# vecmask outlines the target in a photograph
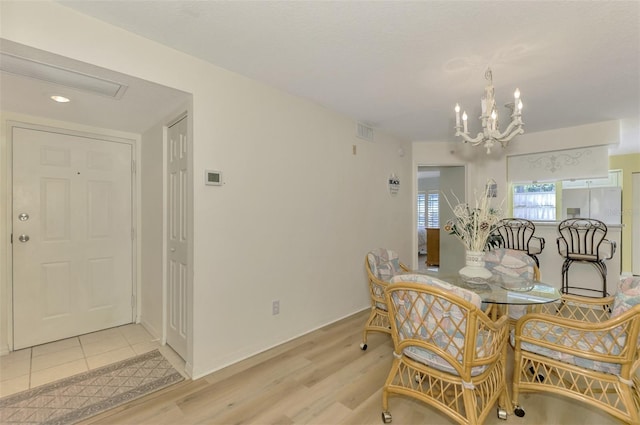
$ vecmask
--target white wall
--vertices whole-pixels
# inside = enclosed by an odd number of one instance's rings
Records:
[[[163,145],[164,133],[163,123],[159,123],[145,132],[141,138],[141,155],[138,168],[141,178],[140,214],[141,220],[139,235],[141,246],[140,266],[141,270],[140,311],[140,322],[157,338],[162,338],[163,334],[163,234],[164,213],[163,196]]]
[[[193,345],[188,360],[195,378],[367,307],[368,299],[363,264],[366,251],[381,246],[396,249],[402,258],[411,255],[414,238],[411,145],[377,133],[375,143],[355,138],[355,121],[317,105],[216,67],[49,2],[2,2],[0,37],[141,78],[193,94],[192,128],[194,177],[193,190]],[[206,167],[223,170],[226,183],[223,187],[205,186],[200,177]],[[395,198],[389,195],[386,180],[393,171],[401,179],[401,190]],[[157,165],[145,162],[157,160],[157,151],[144,151],[142,169],[157,175]],[[271,317],[271,300],[280,299],[281,314]],[[144,261],[155,262],[156,252]],[[401,157],[397,152],[401,146],[407,154]],[[352,155],[352,144],[357,146],[357,155]]]
[[[439,186],[439,176],[435,176],[433,177],[429,177],[419,178],[418,181],[418,191],[427,193],[430,190],[438,190]]]

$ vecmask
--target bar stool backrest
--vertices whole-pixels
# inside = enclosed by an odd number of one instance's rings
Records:
[[[599,261],[603,259],[599,253],[600,246],[605,239],[607,232],[607,226],[601,221],[595,219],[583,218],[572,218],[561,221],[558,226],[559,233],[558,244],[559,253],[567,259],[585,261]]]
[[[499,247],[528,252],[530,241],[534,234],[535,230],[535,226],[530,220],[515,218],[506,218],[499,223],[493,233],[500,236],[497,240]]]

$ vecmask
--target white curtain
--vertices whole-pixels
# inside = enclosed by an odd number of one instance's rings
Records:
[[[536,221],[545,220],[556,220],[555,214],[556,210],[555,203],[556,196],[554,192],[549,193],[529,192],[523,193],[513,193],[513,211],[514,217],[523,218]]]

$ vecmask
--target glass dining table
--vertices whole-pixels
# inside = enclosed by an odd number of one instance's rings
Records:
[[[454,272],[441,272],[420,270],[419,273],[429,275],[459,287],[467,289],[472,291],[479,295],[484,303],[506,305],[527,305],[551,303],[560,299],[561,295],[558,289],[551,285],[529,279],[507,275],[499,273],[493,273],[489,279],[468,278]]]

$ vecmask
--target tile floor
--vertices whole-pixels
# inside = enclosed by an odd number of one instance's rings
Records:
[[[159,340],[153,338],[141,324],[131,324],[49,343],[12,352],[4,356],[0,356],[0,397],[9,395],[126,359],[158,348],[177,370],[184,374],[184,361],[168,346],[161,346]]]

